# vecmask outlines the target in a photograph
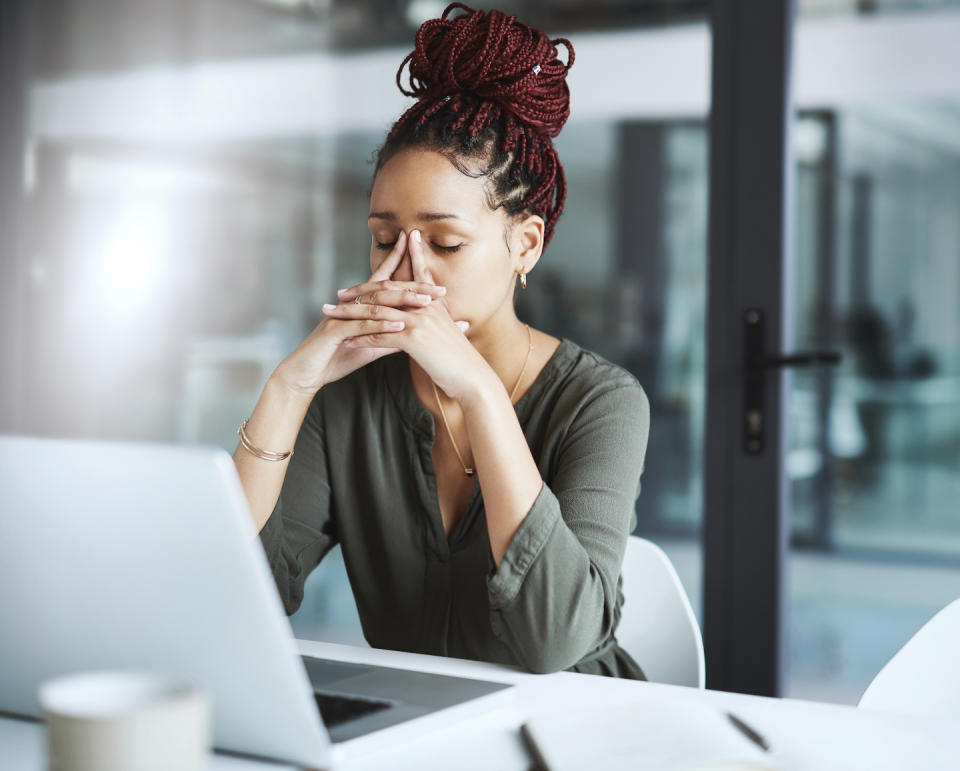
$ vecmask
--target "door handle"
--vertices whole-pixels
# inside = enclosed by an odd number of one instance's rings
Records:
[[[750,309],[744,313],[744,376],[745,380],[743,424],[744,430],[744,451],[751,456],[763,453],[766,421],[764,406],[764,376],[767,370],[789,367],[824,366],[835,366],[842,362],[842,353],[834,350],[819,350],[770,355],[765,354],[764,314],[760,309]]]

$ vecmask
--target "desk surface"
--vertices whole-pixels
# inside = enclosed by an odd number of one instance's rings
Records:
[[[434,769],[528,771],[532,764],[520,740],[518,728],[531,714],[560,708],[581,709],[591,704],[607,707],[673,699],[695,699],[735,713],[771,740],[784,771],[828,768],[837,771],[903,771],[910,769],[955,771],[960,765],[960,721],[923,719],[866,712],[847,707],[783,699],[774,699],[567,673],[533,675],[489,664],[300,640],[300,652],[329,659],[508,682],[517,685],[518,696],[516,706],[445,728],[428,736],[405,741],[348,766],[351,771],[380,769],[428,771]],[[0,767],[6,771],[45,771],[42,725],[0,718]],[[291,767],[218,756],[212,758],[211,771],[284,771]]]

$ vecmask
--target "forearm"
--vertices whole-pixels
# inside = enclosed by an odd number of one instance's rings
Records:
[[[493,627],[499,638],[509,646],[528,670],[541,673],[555,672],[571,667],[610,637],[616,618],[617,586],[616,575],[606,581],[598,562],[604,562],[603,556],[591,542],[586,547],[563,522],[559,501],[549,488],[545,487],[515,535],[511,546],[497,570],[487,581]]]
[[[486,578],[493,629],[530,671],[549,672],[569,668],[611,638],[618,618],[618,584],[627,538],[633,524],[636,499],[648,433],[649,407],[641,389],[628,375],[615,375],[581,385],[572,377],[566,388],[575,389],[566,403],[577,405],[574,413],[563,407],[562,436],[544,436],[543,455],[556,460],[547,461],[544,482],[532,505],[524,501],[524,511],[504,550],[498,553],[497,568]],[[487,511],[493,544],[495,520]],[[504,463],[520,465],[504,455]],[[482,487],[486,501],[489,484]]]
[[[510,400],[500,381],[491,372],[491,377],[479,382],[460,402],[468,432],[474,460],[482,489],[491,549],[495,564],[499,565],[515,534],[540,493],[543,483],[537,466],[532,456]]]
[[[275,373],[267,382],[245,430],[248,440],[258,447],[277,452],[285,452],[292,450],[309,406],[313,398],[313,394],[298,391],[285,385]],[[258,534],[265,525],[277,503],[290,460],[269,461],[256,457],[239,444],[233,456]]]

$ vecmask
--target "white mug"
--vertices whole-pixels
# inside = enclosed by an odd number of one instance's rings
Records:
[[[189,682],[180,678],[145,672],[105,671],[71,675],[48,681],[40,686],[38,699],[47,721],[49,771],[200,771],[207,767],[210,748],[210,706],[204,694]]]

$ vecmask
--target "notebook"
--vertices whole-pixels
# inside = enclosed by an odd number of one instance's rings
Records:
[[[606,771],[690,771],[702,769],[712,771],[777,771],[772,749],[763,749],[764,738],[743,720],[701,702],[677,700],[653,703],[642,703],[593,711],[536,714],[523,728],[523,734],[530,750],[545,771],[582,771],[601,768]]]

